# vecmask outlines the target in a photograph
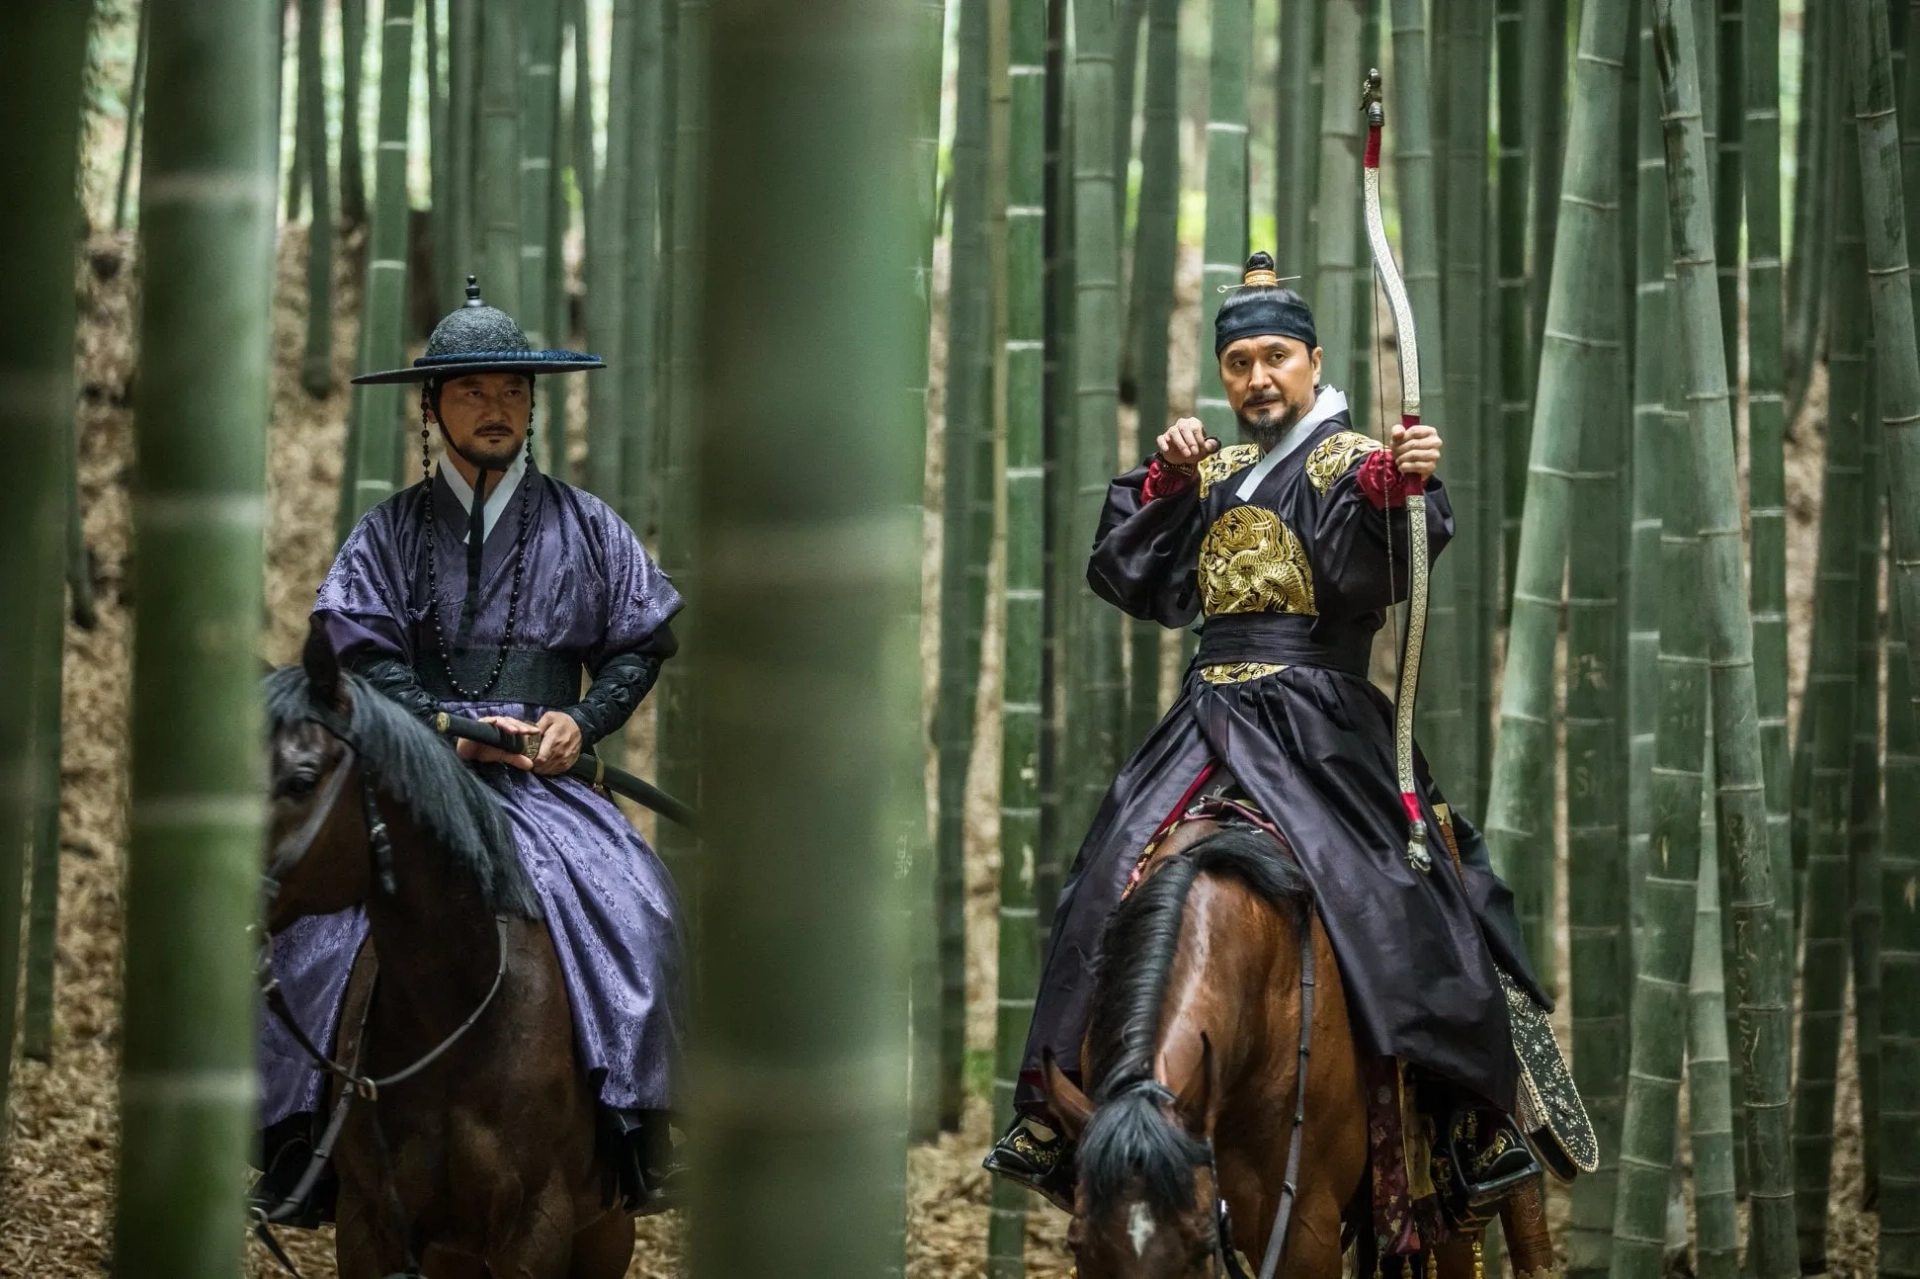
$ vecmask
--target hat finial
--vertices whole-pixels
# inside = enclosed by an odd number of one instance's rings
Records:
[[[466,278],[466,300],[464,305],[470,307],[479,307],[485,304],[482,302],[476,274],[469,274]]]
[[[1264,251],[1257,251],[1248,258],[1243,276],[1243,287],[1257,288],[1262,287],[1278,287],[1279,281],[1274,260],[1271,255]]]

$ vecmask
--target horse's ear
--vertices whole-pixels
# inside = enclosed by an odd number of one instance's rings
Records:
[[[1043,1052],[1043,1088],[1049,1110],[1060,1123],[1071,1141],[1077,1142],[1091,1117],[1093,1105],[1084,1092],[1065,1075],[1050,1051]]]
[[[1191,1133],[1204,1134],[1207,1130],[1207,1118],[1214,1086],[1214,1071],[1213,1056],[1209,1038],[1203,1031],[1200,1036],[1200,1061],[1196,1070],[1176,1099],[1175,1112],[1185,1128]]]
[[[308,678],[310,699],[316,703],[339,709],[344,702],[338,659],[325,630],[324,624],[316,617],[311,624],[302,655],[302,664]]]

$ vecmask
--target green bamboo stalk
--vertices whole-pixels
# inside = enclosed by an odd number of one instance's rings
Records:
[[[1114,45],[1114,156],[1116,224],[1123,242],[1127,223],[1127,208],[1136,114],[1140,38],[1147,0],[1115,0]]]
[[[1529,152],[1524,51],[1525,19],[1522,0],[1498,0],[1495,17],[1495,41],[1497,49],[1497,203],[1499,346],[1501,376],[1498,433],[1504,449],[1503,563],[1510,569],[1517,561],[1530,434],[1533,363],[1529,280],[1527,258]],[[1503,619],[1511,601],[1503,597],[1498,603]]]
[[[632,85],[627,95],[629,160],[624,167],[626,187],[622,200],[626,224],[620,242],[624,288],[609,304],[625,308],[619,334],[626,371],[619,384],[622,400],[614,409],[617,436],[612,445],[618,477],[619,508],[627,522],[636,529],[649,529],[655,522],[662,394],[654,373],[661,357],[661,263],[655,247],[661,225],[665,32],[663,22],[667,0],[640,0],[633,15]]]
[[[1617,428],[1582,432],[1580,474],[1570,485],[1569,536],[1578,553],[1570,555],[1567,594],[1567,685],[1565,718],[1567,774],[1569,968],[1575,1081],[1586,1104],[1604,1160],[1598,1172],[1578,1178],[1572,1187],[1568,1276],[1604,1276],[1609,1265],[1617,1174],[1615,1166],[1628,1070],[1628,1004],[1633,975],[1624,826],[1618,804],[1623,728],[1617,701],[1624,673],[1620,597],[1625,440]]]
[[[577,189],[584,243],[588,247],[585,261],[592,262],[591,247],[593,239],[597,166],[593,79],[593,10],[588,0],[570,0],[569,6],[575,65],[574,95],[570,123],[573,130],[571,149],[574,184]],[[656,112],[664,122],[665,111],[657,107]],[[663,0],[663,9],[670,11],[672,6]]]
[[[674,285],[669,326],[668,408],[661,468],[658,560],[694,605],[675,620],[684,645],[702,624],[700,567],[693,542],[702,513],[695,501],[703,397],[699,373],[705,318],[707,198],[707,88],[709,0],[670,0],[675,6],[674,207],[669,241]],[[662,788],[681,796],[704,785],[696,700],[690,672],[667,663],[656,691],[656,770]],[[703,882],[706,865],[699,841],[682,828],[663,822],[658,829],[657,848],[673,876],[697,940],[704,924]],[[613,233],[613,183],[604,173],[597,189],[601,237]]]
[[[911,141],[922,85],[913,6],[842,0],[770,8],[754,0],[711,0],[711,60],[683,59],[679,86],[712,84],[710,174],[702,201],[683,187],[675,209],[705,205],[707,254],[703,287],[710,334],[746,336],[782,385],[782,411],[743,425],[730,396],[710,396],[696,441],[707,664],[725,676],[701,684],[701,784],[709,805],[711,911],[696,937],[706,997],[688,1079],[711,1081],[692,1093],[704,1157],[696,1166],[690,1249],[693,1275],[869,1276],[900,1271],[898,1195],[904,1037],[896,974],[904,961],[893,833],[898,792],[873,780],[899,773],[917,738],[913,665],[901,661],[900,622],[918,600],[919,509],[901,499],[920,486],[902,393],[924,351],[926,304],[873,262],[915,261],[919,171]],[[695,353],[703,383],[719,387],[737,375],[737,347],[715,339]],[[808,553],[822,537],[883,545],[877,560]],[[861,1099],[853,1111],[808,1084],[814,1078],[842,1080]],[[681,38],[697,35],[701,15],[682,10]],[[786,562],[777,584],[764,574],[783,549]],[[763,1080],[743,1092],[718,1080]]]
[[[476,199],[479,82],[481,73],[480,4],[448,0],[448,84],[451,243],[447,264],[445,307],[458,306],[463,296],[465,275],[480,268]]]
[[[1252,34],[1251,0],[1220,0],[1211,7],[1206,160],[1206,215],[1197,354],[1196,412],[1209,434],[1225,443],[1237,438],[1238,426],[1221,388],[1212,352],[1215,317],[1225,296],[1220,289],[1240,284],[1248,251],[1246,200],[1248,169],[1248,88]],[[1351,317],[1352,244],[1342,250],[1347,267],[1337,284],[1312,282],[1318,330],[1344,346],[1351,326],[1333,317],[1326,308],[1338,296],[1341,317]],[[1358,0],[1337,0],[1336,11],[1344,15],[1354,5],[1353,56],[1358,57]],[[1339,238],[1350,241],[1355,220],[1342,220]],[[1323,363],[1325,380],[1345,388],[1345,374],[1337,378]],[[1347,194],[1357,191],[1357,166]],[[1348,102],[1343,114],[1359,118]],[[1344,87],[1343,101],[1357,91]],[[1336,354],[1330,349],[1325,357],[1330,363]]]
[[[332,391],[332,295],[333,221],[328,155],[324,76],[322,50],[323,0],[300,0],[299,51],[300,118],[305,135],[311,215],[308,246],[306,343],[301,373],[302,387],[314,398],[326,398]]]
[[[1880,1146],[1882,1154],[1878,1183],[1879,1273],[1892,1279],[1909,1279],[1920,1274],[1920,890],[1920,851],[1909,838],[1887,839],[1882,862],[1883,930],[1881,953],[1882,977]],[[1920,732],[1916,728],[1910,660],[1899,592],[1890,590],[1885,711],[1887,719],[1885,822],[1888,831],[1912,831],[1920,821]]]
[[[978,490],[992,480],[975,472],[978,440],[991,434],[991,262],[988,229],[988,18],[985,0],[955,0],[959,7],[955,123],[949,163],[952,218],[947,333],[938,706],[935,723],[938,787],[935,904],[940,963],[939,1128],[957,1131],[964,1097],[965,1019],[965,818],[967,780],[974,739],[978,652],[969,650],[968,632],[977,630],[976,594],[969,570],[977,555],[973,510]]]
[[[291,157],[286,176],[286,203],[285,220],[289,223],[297,222],[301,211],[309,167],[307,153],[309,129],[308,114],[300,84],[302,74],[298,38],[298,29],[302,15],[301,0],[291,0],[281,16],[279,65],[284,76],[286,63],[285,34],[285,12],[295,14],[295,45],[292,60],[294,123]]]
[[[563,8],[558,2],[538,4],[521,3],[515,6],[521,52],[517,90],[519,103],[518,273],[522,326],[535,350],[556,345],[550,339],[554,318],[546,312],[550,293],[548,251],[553,183],[557,180],[553,149],[559,78]],[[553,433],[543,429],[535,431],[535,453],[543,470],[553,471]]]
[[[1913,242],[1920,219],[1920,80],[1910,74],[1904,74],[1897,85],[1903,187],[1908,243]],[[1916,24],[1914,10],[1920,9],[1920,0],[1911,0],[1904,7],[1896,3],[1889,16],[1901,18],[1900,45],[1908,44],[1910,33],[1920,29],[1920,24]],[[1920,296],[1920,282],[1914,282],[1916,296]],[[1902,58],[1902,62],[1910,64],[1913,59],[1911,55]]]
[[[1857,613],[1847,839],[1852,1010],[1855,1024],[1855,1062],[1861,1120],[1863,1186],[1861,1208],[1872,1210],[1880,1159],[1878,1110],[1881,1087],[1880,1024],[1882,1008],[1879,951],[1882,928],[1881,873],[1880,573],[1883,494],[1878,434],[1869,423],[1862,459],[1862,504],[1856,557]]]
[[[20,190],[0,211],[0,294],[6,355],[0,357],[0,416],[10,424],[10,458],[20,482],[19,539],[0,571],[0,580],[23,605],[0,633],[0,662],[28,678],[28,722],[0,752],[0,921],[0,1117],[6,1110],[19,984],[23,864],[32,853],[34,919],[30,920],[24,1052],[44,1060],[50,1055],[53,940],[58,877],[58,804],[64,567],[67,547],[67,463],[73,430],[74,297],[73,282],[82,89],[92,5],[21,6],[0,16],[0,42],[22,61],[13,86],[26,113],[0,149],[0,161]],[[7,1137],[0,1133],[0,1158],[4,1158]]]
[[[475,182],[476,257],[485,301],[518,317],[523,311],[520,278],[521,96],[519,56],[522,33],[517,0],[480,0],[480,59],[477,95],[478,113]]]
[[[408,207],[406,179],[416,0],[384,0],[373,220],[369,232],[358,358],[359,368],[393,368],[405,362],[407,307],[407,233]],[[406,426],[406,397],[400,385],[361,385],[352,388],[350,437],[356,446],[352,489],[342,497],[341,541],[361,515],[391,495],[399,483],[402,433]]]
[[[1740,337],[1740,253],[1744,188],[1743,179],[1744,120],[1746,114],[1744,0],[1718,0],[1716,56],[1714,222],[1722,333],[1729,385],[1737,397]],[[1777,65],[1770,69],[1777,78]]]
[[[1745,0],[1743,87],[1746,95],[1743,129],[1748,298],[1748,496],[1752,563],[1750,599],[1754,622],[1756,679],[1766,774],[1769,847],[1772,853],[1779,926],[1790,937],[1793,913],[1788,821],[1790,755],[1788,737],[1788,658],[1787,654],[1783,332],[1784,308],[1780,213],[1779,0]]]
[[[368,217],[360,127],[362,86],[366,36],[367,0],[340,0],[339,8],[342,45],[342,85],[339,183],[341,220],[348,226],[362,226]]]
[[[1709,682],[1707,603],[1700,591],[1664,591],[1659,602],[1658,713],[1650,787],[1651,845],[1631,1000],[1631,1049],[1620,1141],[1610,1272],[1613,1279],[1652,1279],[1662,1273],[1670,1177],[1679,1142],[1678,1103],[1688,1016],[1688,979],[1694,953]],[[1655,470],[1660,516],[1660,574],[1666,582],[1698,582],[1707,571],[1707,549],[1701,535],[1702,503],[1686,421],[1663,413],[1648,432],[1652,448],[1635,462]]]
[[[1354,430],[1367,435],[1374,432],[1373,420],[1379,392],[1374,372],[1374,353],[1380,333],[1375,323],[1375,284],[1373,272],[1364,268],[1372,259],[1363,218],[1353,219],[1355,269],[1352,276],[1353,302],[1353,327],[1348,342],[1353,356],[1350,377],[1349,413]],[[1363,68],[1378,68],[1382,62],[1382,10],[1388,0],[1362,0],[1362,21],[1359,58]]]
[[[1810,813],[1804,883],[1805,950],[1794,1120],[1799,1247],[1803,1264],[1824,1262],[1840,1023],[1846,977],[1847,829],[1857,626],[1859,512],[1865,499],[1861,467],[1864,442],[1867,319],[1860,295],[1865,270],[1855,151],[1843,145],[1835,159],[1839,179],[1830,345],[1826,465],[1816,580],[1816,603],[1803,717],[1811,716],[1812,734],[1807,751]]]
[[[548,319],[549,344],[567,349],[580,346],[571,321],[570,293],[565,248],[570,231],[572,204],[568,182],[575,132],[571,125],[572,98],[565,92],[563,51],[571,24],[568,4],[560,4],[553,18],[559,28],[556,40],[556,74],[552,92],[554,103],[550,146],[552,169],[548,190],[545,251],[547,290],[541,302]],[[569,464],[569,395],[555,395],[545,412],[543,431],[540,438],[548,455],[542,464],[552,467],[561,478],[571,480],[575,471]]]
[[[1174,277],[1177,263],[1180,186],[1179,93],[1179,0],[1152,0],[1148,7],[1140,182],[1131,286],[1129,349],[1137,411],[1136,453],[1140,459],[1151,455],[1158,433],[1169,423],[1168,323],[1173,309]],[[1160,717],[1160,659],[1162,628],[1150,622],[1133,621],[1129,626],[1131,648],[1127,738],[1142,742]]]
[[[1692,16],[1686,4],[1656,0],[1656,50],[1661,72],[1675,278],[1672,295],[1685,359],[1685,390],[1707,560],[1704,576],[1712,679],[1719,856],[1731,871],[1731,916],[1736,939],[1735,995],[1740,1007],[1739,1040],[1749,1151],[1751,1234],[1748,1266],[1757,1279],[1786,1279],[1795,1272],[1787,1112],[1791,1055],[1790,966],[1786,939],[1777,934],[1765,814],[1764,785],[1732,430],[1713,271],[1712,230]]]
[[[442,0],[427,0],[423,15],[425,30],[426,91],[430,185],[429,227],[431,282],[436,299],[448,296],[449,262],[453,255],[450,129],[447,81],[443,58],[447,30]]]
[[[1528,114],[1538,132],[1532,139],[1533,196],[1529,256],[1532,267],[1530,314],[1534,325],[1532,351],[1542,352],[1541,326],[1548,322],[1550,280],[1545,268],[1555,260],[1563,159],[1571,129],[1571,109],[1568,97],[1568,31],[1570,6],[1559,0],[1525,0],[1527,65],[1530,72],[1527,88]]]
[[[1394,144],[1393,167],[1401,229],[1402,269],[1420,343],[1421,396],[1424,416],[1438,423],[1449,424],[1446,376],[1448,335],[1442,323],[1441,246],[1436,222],[1434,144],[1428,110],[1433,99],[1426,50],[1429,29],[1422,0],[1392,0],[1393,67],[1396,75],[1388,99],[1393,112],[1387,134]],[[1463,724],[1458,683],[1452,678],[1430,682],[1417,706],[1417,730],[1428,755],[1450,784],[1470,739]],[[1435,669],[1454,669],[1463,650],[1460,615],[1452,591],[1435,590],[1430,599],[1427,636],[1429,658]]]
[[[1044,149],[1046,0],[1013,0],[1009,25],[1010,116],[1008,174],[1006,394],[1006,504],[998,980],[993,1098],[995,1131],[1011,1122],[1012,1101],[1038,977],[1038,919],[1034,899],[1038,866],[1045,860],[1039,827],[1039,737],[1045,691],[1041,661],[1046,609],[1044,559],[1046,513],[1041,393],[1044,376]],[[988,1226],[987,1279],[1020,1279],[1024,1274],[1024,1236],[1029,1194],[1017,1185],[995,1177]],[[1147,90],[1150,104],[1156,94],[1155,39],[1165,39],[1167,5],[1157,0],[1150,15]],[[1143,182],[1141,226],[1146,228],[1146,188]],[[1159,350],[1165,350],[1163,312]]]
[[[137,31],[135,56],[130,87],[125,102],[125,121],[121,160],[114,204],[113,228],[116,233],[124,229],[128,195],[144,98],[150,18],[150,5],[141,0]]]
[[[1487,815],[1487,836],[1496,866],[1515,890],[1521,919],[1535,962],[1554,953],[1550,930],[1553,829],[1553,673],[1568,536],[1570,474],[1578,469],[1581,437],[1589,415],[1598,430],[1616,430],[1626,414],[1615,400],[1625,382],[1616,254],[1591,249],[1617,243],[1619,117],[1628,26],[1626,0],[1590,0],[1583,9],[1560,218],[1531,435],[1528,484],[1514,585],[1512,614]]]
[[[1042,245],[1045,254],[1044,305],[1043,430],[1047,540],[1044,555],[1047,597],[1044,613],[1040,747],[1041,862],[1036,873],[1036,903],[1043,951],[1061,882],[1080,831],[1067,832],[1062,809],[1063,685],[1062,655],[1068,650],[1062,626],[1073,579],[1061,580],[1063,571],[1074,572],[1074,547],[1062,545],[1070,523],[1065,510],[1067,488],[1062,457],[1071,429],[1070,414],[1064,411],[1070,368],[1072,320],[1072,182],[1065,151],[1069,141],[1066,46],[1067,0],[1047,0],[1043,153],[1045,208]]]
[[[1736,1210],[1736,1166],[1720,892],[1716,823],[1710,796],[1702,811],[1701,847],[1689,994],[1687,1070],[1698,1279],[1734,1279],[1739,1267]]]
[[[1840,36],[1839,5],[1818,6],[1803,18],[1806,26],[1801,102],[1804,142],[1797,151],[1792,244],[1783,355],[1790,422],[1796,418],[1811,379],[1832,253],[1831,241],[1832,191],[1838,136],[1838,105],[1845,86],[1845,57]]]
[[[1463,720],[1457,758],[1448,761],[1447,783],[1462,805],[1474,810],[1484,787],[1492,637],[1481,616],[1486,600],[1484,577],[1486,555],[1499,544],[1499,523],[1486,521],[1481,510],[1490,476],[1483,398],[1487,345],[1485,341],[1487,205],[1491,172],[1487,155],[1492,25],[1492,8],[1481,2],[1448,5],[1447,57],[1447,207],[1442,217],[1445,271],[1442,314],[1446,328],[1449,357],[1445,366],[1447,419],[1438,419],[1447,439],[1446,481],[1454,506],[1470,521],[1435,568],[1434,591],[1452,590],[1458,612],[1457,685]],[[1552,952],[1536,947],[1536,960]]]
[[[133,528],[140,607],[132,658],[130,806],[119,1115],[121,1128],[112,1271],[166,1279],[238,1273],[242,1254],[242,1217],[232,1178],[253,1134],[255,990],[249,973],[264,822],[258,657],[263,598],[265,431],[269,394],[274,215],[273,11],[255,3],[170,0],[156,5],[152,29],[148,126],[141,185],[141,288]],[[194,920],[190,944],[183,944],[182,919]],[[63,291],[72,285],[64,262],[57,271]],[[182,731],[193,734],[195,749],[180,750]]]
[[[1638,102],[1636,212],[1636,310],[1634,326],[1632,440],[1632,522],[1630,560],[1628,655],[1629,726],[1627,784],[1628,810],[1629,914],[1636,937],[1643,922],[1643,888],[1648,866],[1651,819],[1650,783],[1661,682],[1656,664],[1660,638],[1661,562],[1661,471],[1656,459],[1673,387],[1672,330],[1666,276],[1671,264],[1658,77],[1648,74],[1642,76]],[[1642,3],[1642,66],[1653,66],[1651,4]]]
[[[605,162],[596,183],[590,267],[585,283],[588,342],[592,351],[625,353],[629,350],[626,328],[631,313],[621,292],[609,284],[628,280],[629,233],[632,227],[627,205],[634,186],[629,169],[634,157],[633,132],[639,121],[632,102],[639,76],[640,14],[644,0],[613,0],[608,50],[608,106],[605,134]],[[589,379],[587,488],[609,502],[617,502],[621,494],[623,415],[630,397],[628,378],[644,386],[645,373],[614,366]]]
[[[1072,544],[1090,546],[1109,481],[1117,471],[1118,301],[1118,228],[1112,215],[1113,0],[1078,0],[1074,8],[1073,95],[1074,262],[1073,435],[1068,476]],[[1065,795],[1070,827],[1085,829],[1126,752],[1121,737],[1125,709],[1120,654],[1121,618],[1083,584],[1068,594],[1073,661],[1066,687],[1066,761],[1070,780]],[[1215,8],[1233,13],[1240,33],[1249,31],[1250,7],[1246,0],[1222,0]],[[1244,226],[1244,167],[1232,202]],[[1245,157],[1244,95],[1239,104],[1240,131],[1231,139]],[[1210,138],[1219,131],[1217,120],[1209,125]]]
[[[1879,412],[1884,432],[1884,462],[1888,481],[1895,585],[1901,595],[1910,654],[1914,646],[1913,627],[1920,623],[1920,441],[1915,440],[1913,426],[1920,421],[1920,352],[1915,349],[1913,296],[1907,278],[1908,268],[1901,159],[1893,99],[1885,4],[1850,0],[1847,9],[1854,110],[1857,123],[1869,291],[1879,364]]]
[[[1309,216],[1316,202],[1317,187],[1313,180],[1317,159],[1316,128],[1320,98],[1311,94],[1315,47],[1315,19],[1318,6],[1310,0],[1279,0],[1280,61],[1276,87],[1277,127],[1275,215],[1276,219],[1276,259],[1282,275],[1304,274],[1313,242],[1309,237]],[[1147,92],[1154,92],[1151,75]]]
[[[1322,363],[1323,381],[1348,392],[1350,400],[1366,393],[1354,383],[1355,357],[1351,337],[1356,325],[1353,280],[1358,260],[1355,233],[1360,184],[1360,114],[1355,95],[1362,76],[1361,47],[1365,0],[1330,0],[1323,6],[1325,26],[1321,104],[1315,270],[1303,283],[1315,314],[1316,330],[1327,338]],[[1217,282],[1239,283],[1245,249],[1232,254],[1223,235],[1219,255],[1210,234],[1203,282],[1202,351],[1211,350],[1212,318],[1218,308]],[[1201,398],[1201,417],[1212,434],[1223,436],[1214,423],[1231,424],[1223,399]],[[1236,35],[1248,31],[1237,15],[1248,7],[1242,3],[1215,5],[1215,75],[1219,74],[1222,8],[1233,11]],[[1223,120],[1217,100],[1210,119],[1209,210],[1211,216],[1216,189],[1211,154],[1217,143],[1216,124]],[[1231,197],[1236,209],[1243,208],[1244,170],[1236,175]],[[1236,119],[1245,130],[1244,92],[1234,97]],[[1231,257],[1235,261],[1230,281],[1215,278]],[[1245,131],[1231,137],[1239,155],[1245,156]],[[1245,49],[1231,56],[1244,69]]]

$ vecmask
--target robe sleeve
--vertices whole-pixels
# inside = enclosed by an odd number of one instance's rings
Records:
[[[1146,491],[1151,465],[1142,465],[1111,482],[1101,514],[1087,572],[1089,584],[1097,595],[1132,616],[1175,629],[1191,623],[1198,611],[1197,558],[1204,531],[1198,486],[1190,484],[1148,498]]]
[[[673,655],[677,646],[668,622],[684,603],[671,581],[651,558],[635,533],[610,508],[600,505],[590,519],[601,546],[606,592],[606,629],[598,642],[584,655],[586,668],[596,677],[611,658],[631,654],[646,654],[662,660]]]
[[[414,663],[407,575],[402,551],[398,548],[394,525],[397,506],[388,502],[363,515],[343,546],[318,592],[313,619],[323,627],[340,661],[351,668],[376,660],[391,659],[410,667]]]
[[[1382,611],[1405,599],[1409,587],[1407,508],[1382,488],[1382,476],[1392,477],[1391,464],[1380,443],[1356,432],[1342,431],[1315,446],[1302,470],[1313,511],[1310,556],[1314,573],[1316,605],[1322,616],[1343,620]],[[1436,559],[1453,535],[1451,504],[1440,480],[1429,479],[1425,489],[1429,555]]]

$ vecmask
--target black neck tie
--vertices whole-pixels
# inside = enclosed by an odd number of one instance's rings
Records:
[[[485,538],[485,514],[487,470],[481,469],[477,474],[470,505],[467,544],[467,586],[459,632],[462,642],[466,639],[477,619],[481,597],[481,572]]]

